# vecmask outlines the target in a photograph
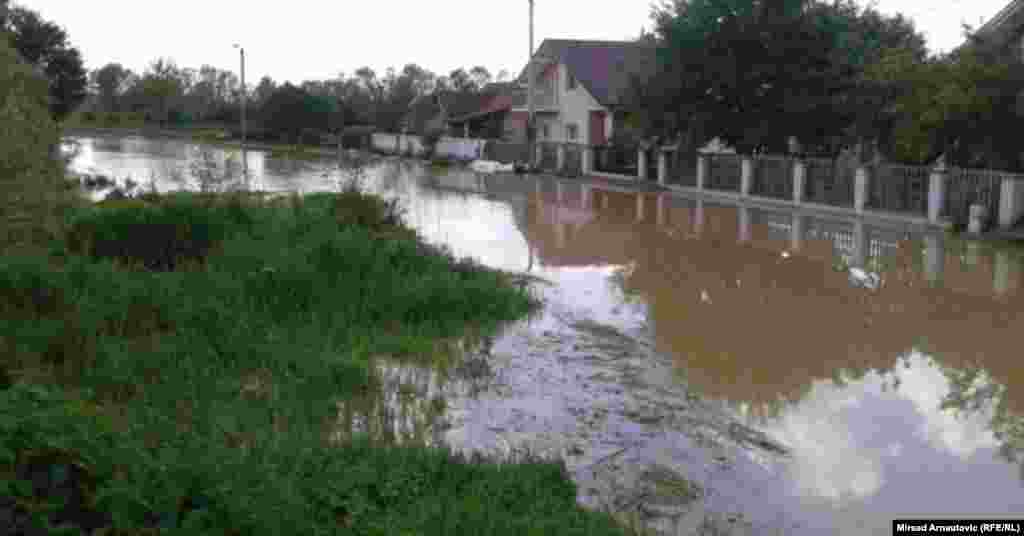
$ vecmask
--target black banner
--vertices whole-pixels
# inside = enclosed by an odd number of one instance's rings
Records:
[[[1024,518],[1015,520],[1005,519],[936,519],[932,520],[922,519],[900,519],[892,521],[892,535],[979,534],[1019,534],[1024,536]]]

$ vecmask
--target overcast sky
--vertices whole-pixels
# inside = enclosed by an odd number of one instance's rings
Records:
[[[267,74],[279,82],[329,78],[368,65],[381,74],[389,65],[399,69],[410,61],[441,75],[461,66],[485,65],[494,75],[504,68],[515,74],[522,68],[528,55],[528,0],[401,0],[357,1],[352,0],[267,2],[232,0],[178,0],[172,3],[134,0],[13,0],[66,28],[73,45],[79,47],[89,70],[113,61],[139,72],[158,56],[169,56],[181,66],[197,68],[205,63],[224,69],[238,69],[238,53],[231,44],[242,43],[246,50],[246,79],[250,84]],[[589,0],[535,0],[535,44],[546,38],[567,38],[615,40],[632,38],[649,25],[650,0],[618,0],[606,3]],[[877,9],[886,14],[901,13],[912,19],[932,50],[948,51],[962,42],[960,22],[976,25],[998,13],[1010,0],[876,0]]]

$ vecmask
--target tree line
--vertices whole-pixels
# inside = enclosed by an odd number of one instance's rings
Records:
[[[789,138],[798,140],[798,152],[831,156],[854,146],[862,159],[880,157],[907,163],[928,163],[943,155],[951,165],[1024,170],[1024,159],[1009,134],[1021,116],[1019,97],[1024,91],[1024,65],[1004,35],[979,33],[964,25],[965,44],[950,53],[932,53],[912,22],[900,15],[887,16],[849,0],[666,0],[651,9],[652,29],[639,40],[657,46],[657,60],[650,70],[634,77],[624,102],[633,133],[672,141],[693,149],[717,137],[745,153],[790,151]],[[102,111],[136,111],[161,124],[194,121],[238,122],[242,89],[235,73],[207,65],[195,69],[179,67],[170,59],[159,58],[140,74],[113,62],[87,74],[78,51],[69,44],[66,31],[31,11],[0,0],[0,25],[19,57],[47,79],[51,116],[61,121],[91,95],[87,108]],[[398,70],[389,67],[381,76],[368,66],[330,79],[279,84],[267,76],[247,90],[254,130],[296,139],[304,130],[335,131],[342,125],[369,125],[384,131],[398,131],[413,99],[438,89],[462,92],[479,91],[486,83],[507,79],[505,71],[494,78],[486,68],[457,69],[442,77],[413,63]]]
[[[408,64],[399,71],[389,67],[382,77],[369,67],[362,67],[349,76],[342,73],[331,79],[279,84],[266,75],[255,86],[247,87],[247,105],[254,119],[253,132],[257,137],[261,134],[297,138],[303,131],[336,132],[345,125],[371,125],[378,129],[392,131],[399,129],[412,101],[417,97],[438,90],[470,93],[478,91],[491,82],[508,78],[504,71],[496,78],[483,66],[453,70],[446,76],[439,76],[415,64]],[[143,111],[149,120],[170,123],[218,121],[234,124],[239,121],[242,92],[240,80],[233,72],[206,65],[197,70],[177,66],[173,60],[161,58],[153,62],[143,73],[137,74],[117,63],[107,64],[89,74],[94,96],[91,108],[98,111]]]
[[[653,32],[641,38],[659,46],[655,68],[633,77],[628,101],[635,132],[647,137],[659,137],[693,149],[716,137],[737,148],[738,153],[792,152],[791,136],[798,141],[796,152],[834,156],[844,148],[857,147],[861,159],[881,158],[910,163],[927,163],[944,154],[950,164],[1022,170],[1021,150],[1007,134],[1009,126],[1021,117],[1017,102],[1024,88],[1024,67],[1005,42],[990,34],[982,35],[964,25],[965,45],[947,54],[932,54],[912,22],[900,15],[886,16],[871,7],[862,8],[851,0],[670,0],[652,8]]]
[[[51,116],[61,122],[76,110],[91,112],[137,112],[148,121],[165,125],[214,122],[234,125],[239,122],[242,97],[241,81],[235,72],[206,64],[197,69],[179,66],[171,58],[158,58],[139,73],[118,63],[110,63],[90,72],[85,70],[80,52],[72,46],[65,30],[55,23],[45,20],[32,10],[0,0],[0,26],[21,59],[45,77],[49,86]],[[411,103],[416,97],[438,90],[466,93],[478,92],[489,83],[508,79],[509,73],[503,70],[494,76],[485,66],[454,69],[446,75],[440,75],[411,62],[399,70],[390,67],[381,75],[369,67],[363,67],[348,75],[341,73],[330,79],[280,84],[266,75],[254,85],[247,83],[246,96],[254,136],[297,139],[303,131],[334,132],[344,125],[370,125],[381,130],[394,131],[399,129]]]

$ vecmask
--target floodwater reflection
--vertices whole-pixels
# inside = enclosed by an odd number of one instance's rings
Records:
[[[704,505],[742,513],[751,525],[790,534],[888,534],[892,517],[1019,515],[1024,509],[1024,370],[1019,361],[1024,305],[1020,250],[965,240],[931,230],[827,215],[718,204],[700,198],[592,181],[477,174],[461,168],[437,169],[388,158],[367,168],[366,188],[401,200],[410,223],[426,238],[500,269],[530,272],[552,283],[540,289],[546,305],[541,316],[509,326],[499,335],[473,380],[427,367],[381,361],[386,386],[381,398],[343,405],[340,428],[392,439],[488,449],[526,440],[567,457],[581,485],[581,499],[592,483],[591,468],[611,458],[624,467],[668,467],[704,486]],[[84,142],[75,165],[119,175],[165,163],[177,166],[186,153],[170,142]],[[256,183],[267,189],[311,191],[332,188],[349,171],[328,160],[295,164],[252,151],[249,162]],[[748,428],[742,442],[698,413],[699,397]],[[718,464],[723,452],[733,457],[731,464]]]

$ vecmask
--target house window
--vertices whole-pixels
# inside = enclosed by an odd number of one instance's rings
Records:
[[[550,136],[550,125],[546,123],[542,125],[542,135],[541,137],[546,139],[551,137]]]
[[[578,132],[578,128],[576,124],[566,124],[566,136],[568,140],[573,141],[577,140]]]
[[[572,90],[576,88],[577,82],[575,78],[572,74],[568,74],[566,81],[566,91]]]

